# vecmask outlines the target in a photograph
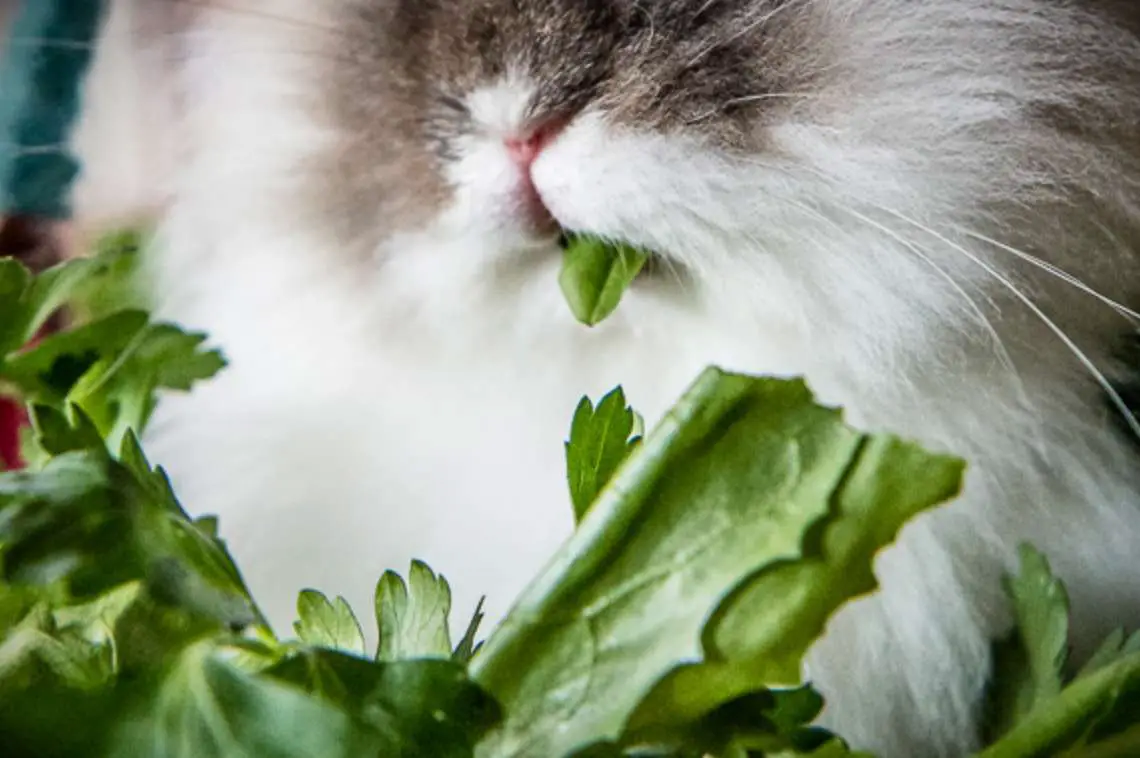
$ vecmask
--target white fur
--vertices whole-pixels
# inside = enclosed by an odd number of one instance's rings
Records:
[[[697,285],[636,288],[611,320],[591,332],[573,322],[557,288],[557,250],[520,232],[510,210],[515,178],[497,135],[510,127],[530,84],[518,76],[469,97],[487,130],[469,141],[452,171],[456,200],[426,231],[389,238],[368,275],[341,263],[320,230],[296,221],[296,161],[333,137],[312,115],[307,50],[322,34],[240,13],[217,12],[202,22],[180,85],[186,88],[185,154],[172,174],[176,199],[165,214],[156,274],[165,314],[211,332],[233,362],[223,376],[191,394],[165,400],[148,442],[153,457],[168,467],[188,509],[221,515],[222,531],[279,631],[287,631],[296,590],[308,586],[343,595],[364,611],[379,573],[421,557],[452,580],[459,623],[484,592],[492,618],[500,615],[571,530],[561,444],[577,399],[623,384],[633,404],[653,421],[709,362],[740,371],[807,376],[822,399],[847,407],[854,423],[913,436],[973,459],[965,497],[913,523],[877,566],[884,591],[847,608],[812,654],[810,672],[831,700],[827,723],[883,756],[957,755],[974,744],[990,639],[1008,623],[998,580],[1022,538],[1045,549],[1072,590],[1080,645],[1112,623],[1140,620],[1136,464],[1080,394],[1056,378],[1081,372],[1060,342],[1040,344],[1041,366],[1018,353],[1020,376],[1011,371],[977,310],[1002,291],[985,269],[952,245],[999,269],[1007,262],[960,230],[976,222],[973,201],[1019,191],[1017,152],[1038,143],[1016,109],[1024,89],[1037,86],[993,21],[1005,15],[1047,36],[1068,27],[1061,9],[1031,21],[1032,0],[804,0],[824,21],[845,69],[771,130],[772,152],[741,163],[687,141],[614,128],[597,112],[582,115],[538,158],[533,180],[560,221],[644,243],[696,271]],[[244,5],[327,28],[338,0],[244,0]],[[1000,126],[1025,139],[980,150],[974,130]],[[1081,147],[1051,143],[1063,173],[1082,152]],[[972,50],[989,62],[983,73],[963,56]],[[905,43],[907,67],[887,53]],[[1073,299],[1078,308],[1104,308],[1089,299]],[[938,230],[936,237],[891,211]]]

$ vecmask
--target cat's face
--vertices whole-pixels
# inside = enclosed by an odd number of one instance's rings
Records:
[[[1127,201],[1137,182],[1134,123],[1139,116],[1140,46],[1109,0],[1062,6],[1047,0],[927,0],[532,0],[326,0],[338,33],[328,38],[318,82],[323,110],[339,139],[320,161],[319,198],[342,236],[386,264],[411,266],[423,291],[443,300],[442,284],[489,279],[514,263],[556,265],[560,229],[627,240],[655,251],[686,297],[695,293],[756,325],[784,318],[786,333],[836,346],[869,339],[873,349],[929,343],[930,330],[969,329],[985,341],[990,330],[968,292],[1010,294],[996,273],[1011,260],[1000,244],[1016,245],[1084,276],[1112,271],[1082,252],[1105,242],[1058,248],[1057,237],[1133,235],[1135,209]]]
[[[781,161],[768,130],[811,101],[808,93],[822,75],[814,4],[772,0],[362,0],[344,18],[344,43],[331,70],[331,110],[346,141],[335,176],[350,189],[337,202],[353,206],[352,217],[378,230],[382,242],[394,235],[429,237],[437,244],[452,239],[493,256],[550,246],[560,229],[593,232],[647,245],[683,265],[700,267],[705,250],[734,248],[755,230],[733,219],[749,219],[780,172],[756,172],[757,161]]]

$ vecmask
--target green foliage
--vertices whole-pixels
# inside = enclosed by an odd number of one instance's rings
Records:
[[[1020,549],[1020,574],[1006,578],[1006,591],[1012,601],[1017,625],[1008,638],[995,646],[995,668],[998,673],[990,692],[987,710],[992,735],[998,736],[1036,707],[1057,695],[1061,691],[1068,644],[1069,602],[1062,583],[1053,576],[1046,558],[1027,544]]]
[[[595,408],[587,396],[582,398],[573,417],[569,439],[565,445],[567,472],[572,504],[576,518],[579,522],[601,490],[640,441],[640,437],[633,434],[638,422],[635,412],[627,405],[623,390],[619,387],[602,398]]]
[[[223,367],[218,353],[202,349],[203,338],[167,324],[152,324],[143,311],[74,307],[88,318],[26,350],[20,347],[60,305],[81,303],[80,293],[121,291],[121,284],[103,279],[135,270],[113,258],[136,253],[131,245],[108,245],[97,258],[69,263],[34,277],[13,261],[0,261],[0,290],[11,296],[2,300],[0,378],[32,402],[34,456],[28,469],[0,474],[0,723],[5,756],[361,756],[471,756],[475,742],[498,718],[498,705],[467,678],[461,662],[416,659],[382,662],[364,658],[364,636],[347,604],[307,591],[299,599],[298,641],[278,641],[265,625],[211,518],[192,520],[181,507],[163,471],[149,464],[137,440],[161,390],[185,390]]]
[[[103,243],[94,257],[65,262],[35,277],[14,260],[0,260],[0,385],[12,388],[29,403],[50,406],[74,421],[76,411],[81,411],[115,454],[132,430],[144,429],[162,391],[188,391],[196,382],[209,379],[226,365],[220,352],[204,347],[206,336],[187,332],[174,324],[151,323],[143,310],[112,308],[108,300],[129,290],[135,281],[140,241],[117,237]],[[53,334],[31,347],[25,347],[53,313],[66,304],[74,304],[78,317],[89,317],[72,328]],[[39,462],[52,453],[32,441],[27,458]]]
[[[626,290],[650,258],[647,253],[624,243],[613,243],[591,236],[571,236],[565,246],[559,282],[562,292],[576,319],[587,326],[595,326],[612,314],[617,308]]]
[[[1072,678],[1065,675],[1070,604],[1063,584],[1053,575],[1046,558],[1030,545],[1021,545],[1019,571],[1005,582],[1018,624],[1008,637],[995,645],[996,673],[988,694],[987,711],[991,716],[989,738],[997,741],[981,754],[981,758],[1012,758],[1024,756],[1060,755],[1066,758],[1108,758],[1140,755],[1140,632],[1128,637],[1123,630],[1115,630]]]
[[[330,602],[322,593],[312,590],[305,590],[300,593],[297,605],[298,621],[294,622],[294,631],[302,642],[312,646],[343,650],[358,655],[365,654],[365,642],[363,632],[353,611],[344,598],[338,597],[335,602]]]
[[[848,599],[873,589],[869,560],[906,518],[957,493],[962,464],[886,437],[867,437],[843,425],[838,412],[817,405],[802,382],[754,378],[708,370],[643,443],[593,505],[573,536],[472,663],[473,674],[502,702],[508,717],[485,746],[486,756],[562,755],[600,738],[636,744],[730,738],[733,730],[701,728],[717,709],[747,695],[800,685],[800,661],[831,612]],[[722,749],[723,745],[698,744],[702,749]]]
[[[427,565],[417,561],[412,564],[407,584],[396,572],[387,571],[377,585],[375,604],[380,637],[377,658],[381,660],[395,660],[419,657],[450,657],[452,653],[448,627],[448,622],[451,606],[451,593],[447,581],[441,576],[437,577]]]
[[[866,435],[845,425],[839,411],[818,405],[802,381],[750,377],[708,369],[645,439],[621,388],[576,409],[565,448],[568,483],[578,527],[498,628],[480,643],[481,607],[453,646],[449,582],[416,560],[405,577],[387,571],[374,594],[377,644],[372,655],[359,617],[342,598],[301,591],[292,639],[278,639],[265,623],[211,517],[190,518],[163,472],[148,461],[138,440],[162,391],[187,391],[225,366],[200,336],[150,319],[126,293],[136,274],[137,239],[105,243],[99,255],[33,276],[15,263],[0,261],[0,380],[31,403],[30,467],[0,475],[0,721],[5,756],[388,756],[444,758],[770,758],[866,756],[815,724],[824,699],[801,679],[803,657],[837,608],[876,589],[871,560],[912,516],[956,496],[963,464],[887,435]],[[1067,675],[1068,600],[1044,556],[1025,545],[1019,571],[1005,582],[1017,626],[996,648],[998,660],[988,696],[991,738],[983,758],[1140,756],[1140,635],[1115,632],[1073,676]],[[595,322],[613,310],[634,269],[583,265],[594,292],[575,308]],[[31,349],[22,346],[55,310],[66,304],[77,322]]]

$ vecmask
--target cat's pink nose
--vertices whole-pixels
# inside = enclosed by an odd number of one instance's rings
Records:
[[[543,134],[537,133],[524,138],[508,138],[505,142],[508,153],[519,168],[529,173],[530,167],[541,152],[544,146]]]
[[[517,166],[528,174],[533,163],[543,151],[558,135],[562,130],[564,124],[557,121],[552,121],[533,129],[522,135],[508,137],[504,140],[504,144],[510,156]]]

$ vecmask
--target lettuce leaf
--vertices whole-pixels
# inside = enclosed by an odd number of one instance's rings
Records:
[[[876,550],[891,540],[902,521],[957,494],[963,466],[959,460],[929,454],[889,437],[868,437],[842,424],[839,412],[816,405],[803,382],[753,378],[709,369],[603,489],[572,538],[535,581],[471,665],[473,676],[503,704],[507,718],[479,750],[485,756],[563,756],[597,741],[651,741],[694,722],[735,697],[770,687],[800,685],[799,660],[838,604],[874,588],[869,562]]]

